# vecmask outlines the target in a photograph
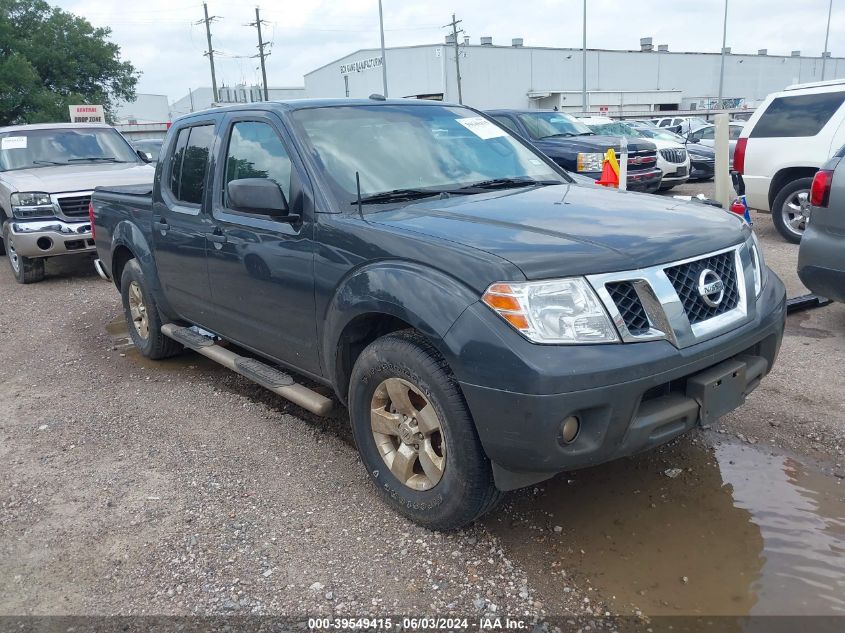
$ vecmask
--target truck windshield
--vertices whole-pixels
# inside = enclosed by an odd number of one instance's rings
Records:
[[[115,130],[107,128],[54,128],[0,132],[0,171],[4,171],[60,165],[69,165],[89,163],[117,163],[140,162],[139,158],[125,139]]]
[[[319,165],[326,173],[341,205],[356,201],[356,172],[360,176],[361,197],[384,202],[407,200],[450,191],[475,192],[474,185],[480,188],[553,184],[570,182],[537,154],[512,136],[507,130],[466,108],[450,106],[414,105],[382,105],[378,106],[341,106],[298,110],[293,116]]]
[[[590,128],[569,115],[559,112],[532,112],[530,113],[522,113],[518,115],[532,137],[536,140],[559,137],[585,136],[593,134]]]

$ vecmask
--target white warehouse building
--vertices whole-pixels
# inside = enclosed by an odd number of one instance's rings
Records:
[[[664,46],[653,49],[650,38],[641,39],[641,51],[587,49],[588,104],[582,105],[582,49],[524,46],[520,38],[505,46],[493,45],[492,38],[481,38],[481,44],[471,44],[466,37],[458,47],[463,103],[479,108],[553,109],[599,112],[614,114],[667,110],[714,109],[718,92],[721,54],[715,53],[671,52]],[[733,54],[726,48],[723,95],[726,107],[755,107],[768,94],[794,83],[822,80],[822,58],[803,56],[796,50],[790,56],[768,55],[766,49],[754,54]],[[389,48],[385,50],[389,96],[437,99],[458,102],[454,43],[446,43]],[[359,50],[304,75],[306,97],[363,97],[383,92],[381,50],[377,49]],[[845,78],[845,59],[828,57],[825,61],[824,79]]]

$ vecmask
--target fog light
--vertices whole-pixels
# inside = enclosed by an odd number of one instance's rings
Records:
[[[580,428],[580,421],[577,416],[570,416],[564,420],[561,426],[561,435],[563,443],[568,444],[572,443],[578,435]]]

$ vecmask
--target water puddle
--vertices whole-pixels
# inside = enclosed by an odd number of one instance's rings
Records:
[[[486,520],[488,528],[502,539],[511,557],[528,571],[531,581],[543,593],[550,611],[567,586],[593,587],[616,613],[629,614],[638,610],[647,615],[840,615],[845,614],[845,482],[823,475],[774,450],[745,444],[719,443],[714,434],[707,439],[684,440],[656,452],[559,477],[532,490],[514,495],[509,504]]]
[[[113,350],[132,360],[133,364],[145,370],[166,371],[205,370],[219,370],[218,364],[198,354],[186,353],[168,359],[153,361],[141,355],[133,343],[129,335],[125,318],[121,316],[106,325],[106,330],[110,337]]]

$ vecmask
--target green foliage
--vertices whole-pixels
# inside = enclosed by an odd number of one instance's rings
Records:
[[[121,61],[119,47],[107,40],[112,30],[108,28],[95,28],[85,19],[51,6],[43,0],[0,0],[0,126],[21,123],[67,121],[69,104],[103,104],[109,118],[117,102],[134,99],[139,74],[129,62]]]

